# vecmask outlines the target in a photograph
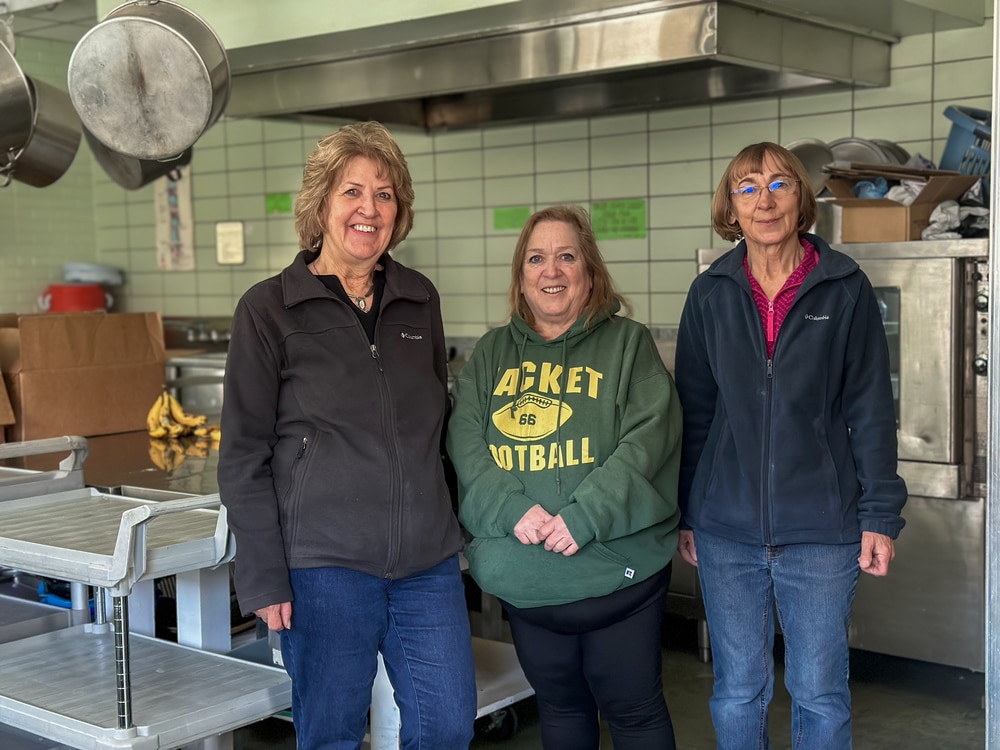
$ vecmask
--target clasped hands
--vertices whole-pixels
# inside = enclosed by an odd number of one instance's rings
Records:
[[[514,527],[514,534],[519,541],[524,544],[544,544],[544,549],[568,556],[572,555],[579,551],[579,547],[568,530],[564,521],[559,515],[553,515],[549,513],[537,503],[529,509]]]

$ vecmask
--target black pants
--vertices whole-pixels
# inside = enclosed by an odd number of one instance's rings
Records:
[[[661,638],[663,607],[671,571],[670,565],[651,578],[606,596],[561,605],[521,609],[504,602],[516,651],[525,675],[535,691],[539,713],[542,744],[545,750],[597,750],[600,743],[599,716],[607,722],[615,750],[673,750],[675,746],[672,722],[663,696]]]

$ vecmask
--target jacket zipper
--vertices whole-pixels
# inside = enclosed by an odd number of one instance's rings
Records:
[[[763,432],[764,445],[762,455],[761,486],[761,513],[762,529],[765,545],[771,546],[773,522],[772,513],[772,504],[769,496],[770,490],[770,473],[771,431],[773,400],[773,357],[769,356],[766,362],[766,381],[765,422]]]
[[[379,417],[388,450],[388,457],[391,468],[389,472],[389,502],[392,521],[390,525],[385,566],[383,573],[383,578],[389,578],[397,566],[399,555],[403,510],[400,496],[401,472],[398,448],[394,429],[387,422],[391,419],[390,396],[387,379],[380,360],[377,344],[368,342],[371,356],[378,370],[379,375],[377,379],[381,406]],[[381,313],[376,323],[375,338],[378,342],[382,319]],[[356,326],[366,343],[367,337],[360,320],[356,320]],[[337,298],[341,304],[348,304]]]
[[[371,355],[379,372],[378,387],[382,407],[379,417],[385,440],[390,467],[389,476],[389,503],[390,527],[383,578],[390,578],[397,565],[399,557],[401,532],[403,520],[402,504],[399,491],[401,470],[397,443],[394,436],[396,431],[387,423],[391,420],[390,395],[387,378],[381,364],[377,344],[373,343],[369,345]],[[381,316],[376,324],[375,337],[378,341],[381,323]]]
[[[772,531],[774,527],[773,506],[770,496],[771,463],[770,458],[773,443],[772,436],[772,424],[774,393],[774,379],[773,361],[776,354],[775,310],[773,298],[768,300],[766,332],[765,331],[766,378],[765,422],[763,432],[764,448],[762,452],[761,489],[761,518],[763,537],[766,545],[770,546],[773,539]],[[799,301],[799,293],[805,281],[800,281],[794,286],[780,291],[787,294],[791,289],[795,289],[795,296],[783,320],[788,321],[788,316]],[[773,354],[768,354],[769,342],[774,342]]]
[[[288,496],[292,507],[287,510],[288,517],[293,517],[298,515],[301,502],[301,495],[303,491],[303,484],[302,479],[305,469],[304,457],[308,447],[309,440],[308,436],[304,436],[297,451],[291,468],[290,489]],[[297,524],[290,524],[290,543],[294,544],[297,535]]]
[[[768,300],[767,319],[767,328],[766,337],[769,351],[776,337],[774,329],[775,315],[774,304],[773,300]]]

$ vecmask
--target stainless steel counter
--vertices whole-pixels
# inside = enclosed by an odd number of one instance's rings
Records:
[[[171,471],[159,469],[150,457],[150,439],[146,432],[139,431],[87,438],[89,453],[84,465],[84,480],[87,485],[106,491],[123,486],[130,486],[200,495],[206,495],[218,492],[217,472],[218,450],[209,450],[208,457],[186,456],[184,461]],[[36,470],[52,470],[58,463],[59,456],[34,456],[21,459],[11,459],[11,465]],[[217,422],[219,417],[215,416],[209,420]]]

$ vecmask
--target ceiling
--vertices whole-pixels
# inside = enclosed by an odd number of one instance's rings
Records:
[[[53,3],[15,12],[13,18],[13,31],[19,36],[65,42],[74,44],[97,23],[96,0],[57,0]],[[5,4],[0,0],[0,19]]]
[[[523,0],[513,3],[340,33],[284,40],[227,50],[234,84],[226,115],[237,117],[279,117],[308,120],[373,119],[434,129],[632,111],[786,93],[818,92],[856,86],[886,86],[889,82],[889,47],[905,35],[982,23],[982,0],[646,0]],[[0,22],[10,19],[3,8],[14,8],[13,30],[16,35],[74,44],[99,21],[94,0],[0,0]]]

